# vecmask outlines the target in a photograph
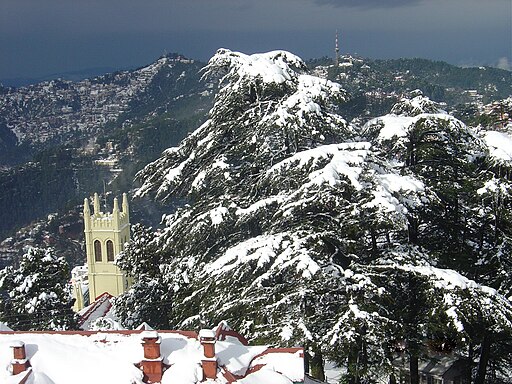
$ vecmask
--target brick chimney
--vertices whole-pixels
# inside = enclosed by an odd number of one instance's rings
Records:
[[[140,362],[139,366],[143,372],[144,376],[143,380],[146,383],[157,383],[161,382],[164,367],[160,349],[161,338],[156,331],[145,331],[141,333],[142,344],[144,351],[144,359]]]
[[[216,379],[217,375],[217,360],[215,356],[215,348],[216,336],[214,331],[208,329],[204,329],[199,332],[199,337],[201,345],[202,343],[204,353],[204,357],[201,362],[202,362],[203,376],[203,380],[210,379]]]
[[[16,375],[27,370],[30,365],[30,363],[26,356],[25,344],[21,341],[12,341],[9,347],[13,348],[13,358],[11,362],[12,372],[13,375]]]

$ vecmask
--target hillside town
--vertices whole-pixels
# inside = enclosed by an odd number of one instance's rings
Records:
[[[80,137],[91,136],[99,133],[108,122],[114,122],[120,115],[128,110],[132,101],[139,95],[144,92],[155,76],[163,66],[172,66],[177,62],[189,64],[194,62],[181,56],[175,57],[163,57],[148,66],[132,71],[122,71],[77,82],[62,80],[54,80],[20,88],[10,89],[0,94],[0,116],[6,123],[7,127],[15,133],[19,143],[28,142],[32,144],[43,144],[50,141],[64,143]]]

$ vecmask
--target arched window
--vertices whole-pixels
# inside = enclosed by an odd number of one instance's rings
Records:
[[[110,240],[109,239],[106,243],[107,253],[107,261],[112,262],[114,261],[114,249],[113,242]]]
[[[98,261],[101,262],[102,260],[102,254],[101,243],[99,240],[95,240],[94,243],[94,251],[95,261],[98,262]]]

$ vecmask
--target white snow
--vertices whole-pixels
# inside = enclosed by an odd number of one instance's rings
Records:
[[[419,180],[409,176],[404,176],[396,174],[383,174],[374,176],[378,182],[375,190],[371,192],[375,198],[362,206],[367,208],[379,206],[384,212],[395,212],[406,213],[407,209],[400,202],[397,198],[393,196],[393,193],[400,193],[403,197],[407,193],[411,193],[417,196],[417,194],[425,190],[424,184]],[[415,204],[411,199],[409,203]]]
[[[247,263],[252,260],[257,260],[257,266],[260,268],[276,256],[276,252],[280,247],[282,241],[282,237],[266,236],[260,236],[248,240],[232,248],[227,251],[213,262],[209,264],[205,267],[205,273],[209,275],[216,275],[228,272],[242,264]]]
[[[484,185],[484,186],[480,188],[477,190],[477,194],[482,195],[486,193],[490,193],[492,194],[497,193],[501,193],[504,195],[508,195],[509,191],[508,190],[508,183],[504,183],[502,180],[493,178],[494,179],[487,180]]]
[[[506,133],[495,131],[483,131],[483,138],[489,149],[491,158],[498,161],[512,162],[512,137]]]
[[[201,329],[199,333],[199,337],[202,338],[216,338],[215,331],[214,331],[210,329]]]
[[[223,66],[229,63],[230,67],[231,75],[235,74],[241,79],[246,77],[253,78],[259,78],[265,83],[282,83],[291,80],[295,74],[295,70],[291,68],[292,65],[299,68],[305,68],[305,64],[299,57],[288,52],[279,50],[263,53],[248,55],[238,52],[231,51],[227,49],[219,49],[216,53],[210,60],[208,66],[210,67],[219,66]]]
[[[370,144],[365,141],[360,143],[347,143],[326,145],[308,150],[302,151],[272,166],[267,172],[267,177],[279,172],[283,172],[296,167],[303,167],[307,164],[312,168],[321,162],[330,159],[329,163],[322,168],[311,173],[309,177],[310,183],[307,187],[311,184],[319,185],[326,183],[333,186],[339,184],[340,180],[340,175],[346,176],[357,190],[363,188],[358,179],[362,169],[359,165],[362,165],[369,152]]]
[[[313,260],[306,250],[302,248],[302,239],[296,238],[291,234],[282,233],[273,235],[261,235],[247,240],[229,249],[214,261],[206,265],[203,270],[205,275],[209,275],[216,276],[226,274],[242,265],[246,265],[253,260],[256,261],[256,268],[260,269],[269,264],[266,268],[266,272],[255,280],[252,284],[258,284],[266,279],[276,270],[295,266],[297,272],[301,273],[303,277],[308,278],[317,273],[320,269],[319,265]]]
[[[203,348],[197,338],[169,331],[148,331],[124,333],[108,332],[92,333],[88,335],[76,334],[7,332],[0,334],[0,383],[18,383],[19,376],[14,377],[8,370],[13,356],[10,345],[21,340],[25,344],[27,355],[33,370],[29,383],[64,384],[72,382],[76,384],[104,383],[123,384],[142,384],[142,372],[133,365],[143,360],[143,348],[141,344],[141,336],[161,337],[161,353],[164,363],[171,366],[164,374],[161,383],[186,384],[195,384],[201,382],[203,375],[201,365],[203,357]],[[243,383],[265,384],[271,382],[288,384],[297,379],[303,380],[303,359],[299,353],[273,352],[256,359],[255,358],[268,350],[268,346],[244,346],[238,342],[216,341],[215,348],[219,366],[236,375],[247,375]],[[255,364],[267,364],[260,371],[248,374],[248,369]],[[227,383],[220,371],[217,379],[208,381],[214,383]]]
[[[225,207],[218,207],[213,209],[209,212],[212,225],[216,226],[222,223],[225,215],[229,213],[228,209]]]
[[[314,76],[306,75],[299,75],[297,90],[280,104],[273,113],[267,115],[262,119],[262,123],[269,121],[274,121],[277,125],[282,126],[289,124],[289,121],[298,119],[299,125],[306,125],[305,116],[311,114],[321,115],[321,108],[317,101],[325,99],[330,95],[339,94],[343,91],[339,84],[324,80]]]
[[[249,376],[246,378],[237,381],[237,383],[244,384],[257,384],[262,383],[283,384],[293,384],[293,382],[285,377],[275,372],[270,370],[262,369]]]
[[[231,343],[227,341],[218,341],[215,346],[216,353],[219,363],[219,365],[224,366],[232,373],[236,375],[245,375],[253,358],[264,352],[268,348],[264,346],[257,346],[249,347],[236,343]]]
[[[299,381],[303,380],[304,374],[303,375],[304,368],[303,363],[301,366],[301,357],[302,351],[293,353],[266,353],[253,360],[251,366],[255,366],[259,364],[264,364],[264,368],[261,370],[269,370],[281,373],[293,381]]]
[[[270,205],[279,203],[284,201],[286,196],[282,195],[284,196],[276,195],[278,196],[274,196],[267,198],[262,199],[254,203],[248,207],[246,208],[238,208],[236,211],[236,215],[240,216],[249,215],[261,209],[265,209],[266,207]]]
[[[367,125],[375,124],[379,123],[383,126],[379,134],[379,140],[389,140],[395,137],[403,137],[407,135],[407,131],[406,127],[410,125],[414,118],[409,117],[405,116],[399,116],[390,114],[374,119],[367,123]]]
[[[96,331],[101,330],[124,330],[118,319],[113,312],[112,307],[111,298],[108,294],[103,294],[94,302],[88,306],[81,309],[78,313],[81,317],[80,329],[88,331],[88,330],[92,330]]]
[[[0,341],[0,367],[8,367],[12,358],[12,350],[6,347],[13,339],[22,339],[26,346],[27,356],[35,373],[42,373],[52,380],[47,382],[56,384],[72,382],[76,384],[105,383],[142,383],[142,373],[132,364],[140,360],[142,350],[138,338],[132,338],[124,336],[104,334],[96,337],[90,337],[78,335],[44,334],[37,334],[3,334]],[[5,382],[9,376],[6,371],[0,370],[0,382]],[[97,342],[104,339],[106,342]]]
[[[512,326],[509,313],[512,313],[512,307],[507,299],[501,295],[493,288],[479,284],[463,276],[454,270],[437,268],[429,265],[417,265],[393,263],[386,266],[400,270],[414,272],[429,278],[434,288],[439,290],[443,297],[444,303],[447,308],[445,312],[459,332],[463,331],[464,327],[459,316],[461,306],[464,301],[466,305],[472,305],[483,312],[490,315],[489,308],[499,308],[498,313],[494,310],[497,321],[505,323],[508,327]],[[459,294],[462,291],[469,291],[470,295]]]
[[[407,136],[409,132],[415,125],[419,121],[423,119],[438,119],[448,121],[454,124],[461,124],[458,120],[452,116],[445,113],[422,113],[415,116],[407,116],[390,114],[375,118],[367,122],[364,127],[364,130],[367,130],[373,126],[379,126],[380,130],[377,139],[377,141],[381,142],[393,139],[393,138],[397,139],[402,138]]]
[[[8,327],[8,325],[2,322],[0,322],[0,331],[11,331],[11,328]]]

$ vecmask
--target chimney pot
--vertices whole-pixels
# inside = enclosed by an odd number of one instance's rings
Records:
[[[27,370],[30,364],[26,356],[25,344],[21,341],[13,341],[10,345],[11,348],[13,348],[13,360],[11,361],[12,371],[13,375],[16,375],[22,372]]]
[[[199,340],[203,347],[204,355],[204,359],[202,359],[202,363],[203,373],[204,379],[216,379],[217,375],[217,360],[215,354],[215,348],[216,336],[214,331],[208,329],[204,329],[199,332]]]
[[[144,331],[141,335],[144,352],[144,359],[156,359],[160,358],[160,349],[161,339],[156,331]]]
[[[161,381],[164,369],[163,358],[160,350],[161,338],[156,331],[145,331],[141,333],[142,344],[144,351],[144,358],[140,363],[140,367],[144,374],[144,381],[147,383],[157,383]]]

